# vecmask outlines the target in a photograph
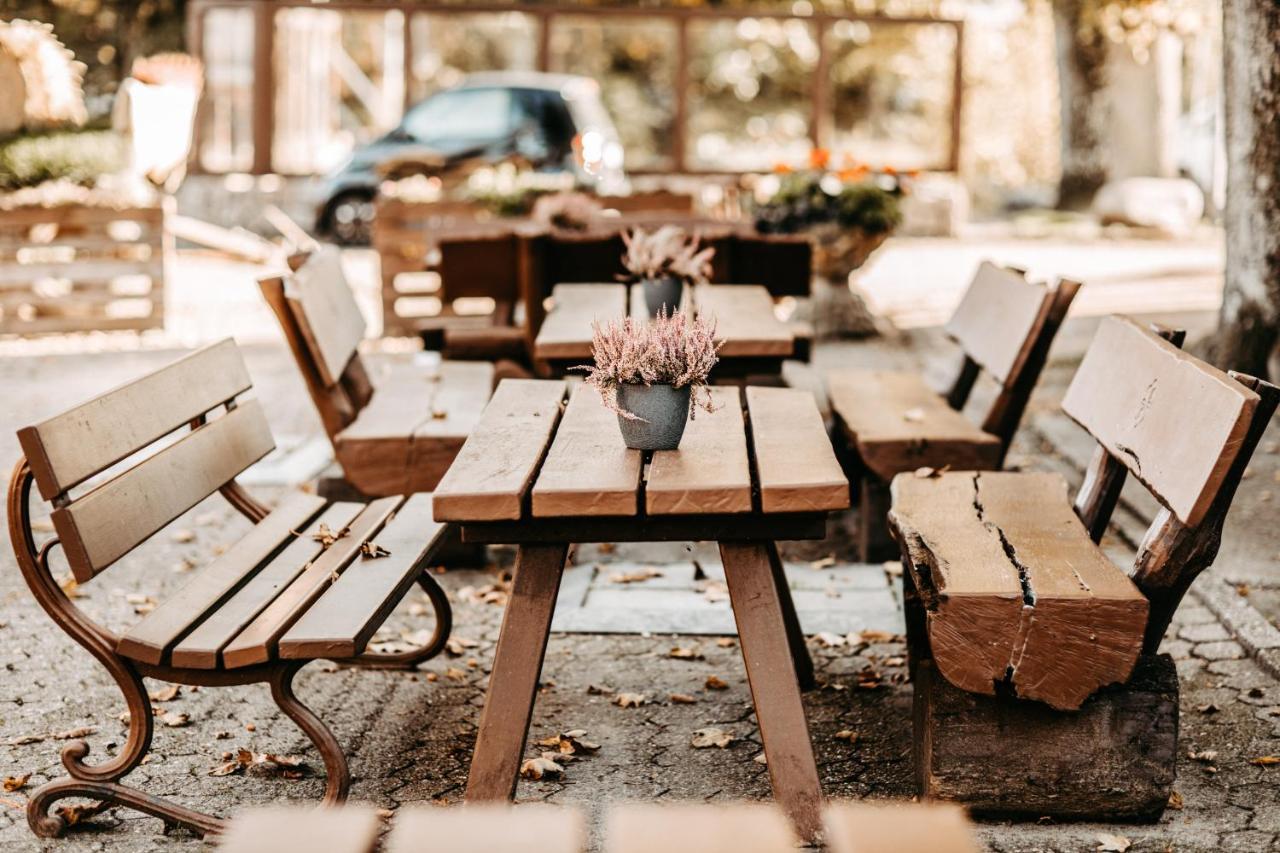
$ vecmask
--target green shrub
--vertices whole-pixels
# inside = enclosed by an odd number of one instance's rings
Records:
[[[122,139],[110,130],[53,132],[45,134],[17,136],[0,142],[0,191],[11,191],[40,184],[46,181],[64,179],[81,185],[92,185],[99,176],[121,170],[126,164],[126,150]]]

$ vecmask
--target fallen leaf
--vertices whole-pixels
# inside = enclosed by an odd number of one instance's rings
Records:
[[[1215,703],[1207,703],[1197,706],[1197,710],[1199,713],[1208,715],[1217,713],[1221,710]]]
[[[1218,755],[1217,751],[1213,750],[1207,750],[1198,752],[1191,749],[1188,753],[1188,758],[1204,763],[1211,763],[1217,759]]]
[[[29,772],[20,776],[8,776],[3,779],[3,790],[10,793],[18,791],[25,787],[31,775]]]
[[[704,688],[712,690],[728,690],[730,685],[715,674],[711,674],[706,679],[704,683]]]
[[[79,589],[79,585],[72,575],[68,575],[58,581],[59,586],[68,599],[79,599],[84,597],[85,593]]]
[[[647,695],[638,693],[621,692],[616,694],[612,699],[612,703],[624,708],[639,707],[647,703]]]
[[[727,637],[721,637],[716,640],[716,645],[722,648],[731,648],[735,646],[736,642],[733,638]]]
[[[1095,849],[1101,853],[1125,853],[1130,847],[1132,843],[1127,837],[1115,835],[1108,833],[1099,833],[1095,836],[1100,845]]]
[[[445,673],[445,677],[457,681],[466,681],[466,671],[453,667],[448,667]]]
[[[457,657],[463,655],[469,649],[475,648],[479,646],[479,642],[468,638],[454,635],[449,638],[446,644],[445,650],[451,656]],[[419,645],[423,644],[431,638],[427,636]]]
[[[883,664],[887,666],[896,667],[905,665],[906,659],[901,656],[894,656],[883,659]]]
[[[901,635],[879,630],[871,629],[860,632],[859,636],[862,642],[867,643],[879,643],[898,642],[902,639]]]
[[[609,579],[611,583],[620,584],[627,584],[640,583],[655,578],[664,576],[664,573],[652,567],[645,567],[631,572],[615,573],[611,575]]]
[[[295,780],[304,777],[308,769],[301,757],[285,756],[269,753],[256,753],[241,747],[230,760],[211,769],[208,775],[217,777],[252,772],[256,774],[275,775],[283,778]],[[223,753],[224,757],[231,753]]]
[[[948,471],[950,467],[948,464],[940,468],[935,468],[927,466],[923,466],[918,468],[913,472],[915,477],[919,479],[926,479],[937,478]]]
[[[690,744],[693,748],[700,749],[713,747],[724,748],[728,746],[735,740],[734,732],[712,727],[697,730],[693,733]]]
[[[589,684],[586,691],[589,695],[610,695],[616,692],[614,688],[606,685]]]
[[[1267,755],[1250,759],[1249,763],[1258,766],[1272,766],[1280,763],[1280,756],[1274,755]]]
[[[57,740],[70,740],[79,739],[95,733],[98,729],[94,726],[84,726],[49,735],[51,738]]]
[[[68,827],[77,825],[107,810],[110,806],[109,802],[102,801],[100,802],[78,805],[59,806],[54,813],[63,820]]]
[[[315,532],[310,536],[313,540],[321,543],[325,549],[330,547],[339,539],[348,535],[349,529],[345,527],[336,533],[331,530],[326,523],[321,523]]]
[[[845,636],[826,631],[814,635],[816,640],[821,646],[831,648],[840,647],[845,645],[847,641]]]
[[[190,543],[195,541],[196,535],[194,531],[187,529],[179,529],[172,532],[171,539],[174,543],[185,544]]]
[[[42,735],[21,735],[12,737],[5,742],[10,746],[18,746],[39,743],[47,739]]]
[[[185,727],[190,721],[190,716],[186,713],[163,711],[157,715],[157,719],[165,726],[175,728]]]
[[[521,764],[520,771],[520,776],[525,779],[540,780],[547,778],[560,778],[564,771],[564,766],[549,758],[540,756],[536,758],[528,759]]]
[[[835,739],[847,741],[851,746],[857,743],[859,739],[859,732],[852,730],[844,729],[835,734]]]
[[[195,568],[197,564],[191,558],[183,557],[171,568],[171,572],[180,574],[189,572]]]
[[[674,647],[668,652],[668,657],[683,660],[699,660],[703,659],[703,655],[693,649],[682,647]]]
[[[1184,807],[1184,801],[1182,795],[1177,791],[1175,790],[1171,792],[1167,805],[1169,809],[1182,810]]]
[[[1236,593],[1241,597],[1245,597],[1249,596],[1251,590],[1248,584],[1241,583],[1236,586]]]
[[[538,745],[555,748],[561,755],[577,755],[593,753],[600,749],[600,744],[585,740],[586,730],[576,729],[548,737],[538,741]]]
[[[810,568],[817,570],[821,570],[836,565],[836,560],[834,555],[829,555],[810,562]]]
[[[766,753],[762,751],[753,758],[753,761],[761,765],[767,765],[767,758]]]
[[[730,596],[726,584],[720,581],[707,581],[704,586],[702,592],[703,597],[708,603],[715,604],[729,600]]]
[[[672,693],[669,697],[669,701],[674,704],[695,704],[698,700],[694,696],[678,693]]]
[[[391,552],[376,543],[369,541],[361,544],[360,551],[363,559],[375,559],[390,556]]]
[[[876,689],[884,687],[883,676],[869,665],[860,670],[857,676],[857,687],[863,689]]]

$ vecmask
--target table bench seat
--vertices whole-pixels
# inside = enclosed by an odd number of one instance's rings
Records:
[[[1001,441],[996,435],[985,432],[953,408],[916,373],[863,369],[844,369],[831,372],[828,377],[829,400],[847,441],[856,447],[864,465],[883,481],[889,482],[895,475],[925,466],[939,468],[948,465],[958,470],[987,470],[999,467],[1002,453]]]

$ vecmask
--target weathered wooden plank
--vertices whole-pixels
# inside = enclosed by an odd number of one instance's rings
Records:
[[[856,369],[842,369],[828,373],[828,394],[832,408],[849,441],[856,446],[862,463],[886,483],[897,474],[923,467],[951,467],[957,470],[985,470],[999,467],[1001,455],[1000,438],[984,432],[961,413],[953,409],[915,373]]]
[[[264,663],[273,658],[277,641],[293,624],[361,554],[364,543],[371,541],[404,499],[400,497],[387,497],[371,502],[348,526],[347,531],[321,553],[242,630],[222,650],[223,665],[230,669]]]
[[[1258,403],[1258,395],[1224,373],[1178,349],[1130,318],[1110,317],[1103,320],[1062,402],[1063,411],[1091,434],[1187,526],[1195,526],[1202,520],[1235,458]]]
[[[285,295],[325,385],[333,385],[339,381],[346,366],[356,352],[365,331],[364,321],[342,270],[340,251],[335,247],[327,247],[311,255],[297,271],[285,278]]]
[[[375,538],[376,544],[390,553],[386,557],[356,560],[289,629],[278,642],[279,656],[284,659],[351,658],[362,653],[370,639],[411,586],[423,569],[423,558],[438,548],[444,537],[446,524],[432,520],[431,494],[417,494],[407,500]]]
[[[259,567],[297,537],[294,531],[302,529],[325,507],[326,502],[317,496],[299,492],[293,494],[226,551],[196,573],[186,585],[162,602],[122,636],[117,644],[117,651],[125,656],[155,665],[162,665],[170,648],[189,630],[230,597],[236,588]]]
[[[151,374],[118,387],[65,412],[18,431],[18,437],[42,495],[47,501],[195,418],[236,397],[251,387],[251,381],[236,343],[229,338],[199,350]]]
[[[573,808],[534,803],[517,806],[469,804],[463,808],[415,807],[404,809],[397,813],[392,831],[386,842],[387,853],[437,853],[442,850],[451,853],[583,853],[586,841],[586,827],[581,811]]]
[[[204,425],[68,505],[54,510],[52,519],[76,580],[84,583],[275,448],[264,414],[257,400],[248,400],[214,421]]]
[[[535,339],[534,358],[540,360],[578,358],[588,361],[591,357],[592,322],[605,322],[626,316],[628,309],[627,287],[621,284],[556,284],[552,293],[554,305],[546,317]]]
[[[719,351],[721,357],[786,357],[793,354],[795,343],[794,334],[790,327],[775,316],[773,299],[764,287],[757,285],[721,285],[703,284],[695,288],[696,315],[700,317],[714,319],[717,327],[717,339],[723,342]]]
[[[1056,708],[1073,710],[1102,686],[1126,681],[1141,649],[1148,604],[1122,570],[1103,556],[1070,506],[1065,481],[1054,473],[956,472],[928,479],[903,474],[893,482],[894,503],[890,519],[907,551],[906,563],[927,608],[930,647],[940,673],[961,689],[993,695],[996,683],[1007,683],[1019,697],[1039,700]]]
[[[235,816],[217,842],[220,853],[284,853],[288,851],[324,851],[328,853],[374,853],[381,826],[376,809],[362,805],[344,805],[339,808],[270,807],[248,811]]]
[[[1025,358],[1034,342],[1035,334],[1042,323],[1045,304],[1052,296],[1045,285],[1028,282],[1023,272],[983,261],[955,312],[945,327],[947,332],[973,360],[984,368],[1001,384],[1012,378],[1015,365]]]
[[[366,505],[356,503],[338,503],[329,507],[304,530],[302,534],[280,552],[173,648],[170,661],[173,666],[201,669],[218,669],[222,648],[235,637],[297,577],[309,563],[323,553],[324,545],[316,538],[323,524],[333,535],[343,530]]]
[[[972,827],[961,808],[944,804],[874,803],[864,801],[829,804],[824,813],[825,842],[831,853],[979,853],[979,847]]]
[[[450,469],[441,480],[434,493],[434,515],[438,521],[484,521],[515,520],[521,517],[524,499],[559,418],[565,387],[562,381],[508,379],[500,383],[472,433],[467,439]]]
[[[756,803],[714,804],[672,803],[627,803],[613,808],[607,818],[605,835],[608,853],[652,853],[659,850],[674,853],[781,853],[801,846],[796,834],[782,812],[774,804]]]
[[[843,509],[849,507],[849,487],[836,458],[812,394],[801,390],[782,388],[748,387],[746,391],[747,408],[751,424],[752,448],[761,499],[761,511],[768,513],[815,512]]]
[[[710,390],[715,411],[709,413],[700,410],[687,425],[678,450],[654,452],[648,471],[645,494],[647,512],[654,515],[742,513],[751,512],[751,477],[740,391],[737,387],[715,387]]]
[[[597,391],[590,386],[582,385],[574,391],[532,490],[532,515],[537,517],[596,516],[633,516],[637,514],[642,458],[641,451],[626,448],[614,413],[606,409]]]
[[[1063,820],[1146,822],[1158,817],[1168,803],[1176,776],[1179,712],[1177,672],[1169,656],[1142,656],[1126,685],[1104,689],[1089,699],[1077,712],[1059,712],[1041,703],[978,695],[953,687],[926,660],[915,668],[915,764],[922,798],[958,802],[976,815],[995,817],[1047,816]]]

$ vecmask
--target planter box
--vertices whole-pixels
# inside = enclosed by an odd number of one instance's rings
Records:
[[[26,335],[88,331],[141,330],[162,327],[164,316],[164,287],[166,267],[172,256],[172,239],[166,235],[165,218],[173,210],[171,198],[154,206],[117,209],[77,204],[0,210],[0,334]]]

